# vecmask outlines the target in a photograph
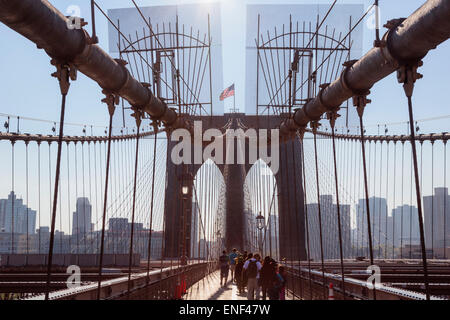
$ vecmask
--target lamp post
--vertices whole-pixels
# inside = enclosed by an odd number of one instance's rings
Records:
[[[182,226],[181,245],[181,257],[180,261],[182,265],[187,265],[187,254],[188,248],[186,248],[186,243],[187,239],[190,239],[191,226],[190,223],[190,218],[188,215],[189,205],[189,201],[192,195],[191,190],[192,183],[193,179],[189,173],[185,173],[180,175],[179,179],[181,183],[181,198],[182,204],[181,202],[182,209],[181,207],[182,213],[182,223],[181,228]]]
[[[223,245],[222,246],[221,231],[219,230],[217,230],[216,235],[217,235],[217,239],[215,244],[217,247],[215,248],[217,252],[217,256],[220,256],[220,250],[222,249]]]
[[[262,254],[263,245],[262,230],[264,229],[266,225],[265,222],[265,217],[261,215],[261,212],[259,212],[259,214],[256,218],[256,224],[257,228],[259,231],[259,239],[260,237],[259,245],[259,249],[261,256],[263,253]]]

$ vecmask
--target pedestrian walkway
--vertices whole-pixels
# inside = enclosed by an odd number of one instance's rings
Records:
[[[195,284],[188,290],[187,294],[183,299],[190,300],[246,300],[246,294],[239,295],[238,289],[236,285],[231,283],[230,279],[225,287],[220,287],[220,272],[216,271]]]
[[[230,279],[228,282],[226,287],[220,287],[220,270],[212,273],[208,276],[198,282],[191,287],[183,298],[186,300],[247,300],[246,292],[240,295],[236,284],[232,284]],[[286,295],[286,300],[292,300],[291,294]]]

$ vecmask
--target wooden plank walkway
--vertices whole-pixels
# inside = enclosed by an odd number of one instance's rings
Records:
[[[198,282],[192,286],[184,297],[184,299],[189,300],[247,300],[246,294],[240,295],[239,294],[236,284],[232,284],[230,279],[225,287],[220,287],[220,272],[216,271]]]
[[[198,282],[192,286],[184,297],[185,300],[247,300],[247,294],[246,290],[242,295],[240,295],[236,284],[233,283],[229,280],[225,287],[220,287],[220,272],[216,271]],[[285,299],[291,300],[292,296],[289,294]],[[231,273],[230,274],[229,279],[230,279]]]

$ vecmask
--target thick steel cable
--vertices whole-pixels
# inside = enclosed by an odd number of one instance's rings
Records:
[[[371,218],[372,218],[371,222],[372,230],[372,242],[376,244],[376,226],[377,226],[375,222],[376,218],[376,192],[377,164],[377,143],[375,140],[374,145],[374,153],[373,162],[374,166],[373,171],[373,203],[371,212],[372,214]],[[369,170],[369,175],[370,173],[370,168]],[[370,164],[370,159],[369,162]],[[369,200],[370,202],[370,197]]]
[[[387,259],[388,249],[388,212],[387,208],[388,204],[388,199],[386,202],[386,206],[385,225],[385,249],[384,258]],[[389,156],[390,158],[389,142],[387,142],[387,149],[386,164],[387,168],[386,177],[386,198],[388,198],[389,190]],[[395,180],[395,175],[394,178]]]
[[[366,157],[365,142],[365,135],[364,131],[363,118],[362,114],[359,114],[360,129],[361,141],[362,154],[363,162],[363,170],[364,184],[366,208],[367,223],[368,235],[369,250],[370,258],[370,265],[374,265],[373,249],[372,242],[372,236],[370,211],[369,196],[368,184],[367,169]],[[373,290],[374,300],[376,300],[376,290],[375,285]]]
[[[155,178],[156,157],[157,145],[157,128],[155,125],[155,135],[153,153],[153,157],[152,178],[152,185],[151,200],[150,219],[149,234],[148,251],[148,255],[147,278],[149,279],[150,268],[151,256],[152,234],[153,223],[154,201]]]
[[[128,275],[128,282],[127,299],[131,298],[130,297],[131,289],[131,279],[133,256],[133,251],[134,229],[135,220],[136,198],[136,187],[138,171],[139,149],[139,140],[140,142],[139,136],[136,137],[135,160],[134,185],[133,194],[132,217],[131,227],[130,244],[129,256]],[[140,131],[140,120],[137,120],[137,133],[141,132]],[[139,117],[139,115],[136,116]]]
[[[29,161],[28,148],[29,144],[25,142],[26,150],[26,173],[25,171],[26,179],[26,201],[27,205],[26,214],[27,219],[26,226],[27,230],[26,235],[27,236],[26,243],[26,250],[27,256],[29,253],[29,206],[29,176],[28,178],[29,172]]]
[[[395,237],[395,227],[396,207],[396,185],[397,177],[396,173],[397,169],[397,144],[398,143],[394,142],[394,160],[393,185],[393,204],[392,209],[393,207],[392,216],[392,231],[393,229],[392,236],[392,259],[395,259],[395,242],[396,244]]]
[[[310,298],[312,301],[313,295],[312,289],[311,266],[310,243],[309,232],[308,210],[307,197],[307,189],[306,178],[305,161],[304,144],[304,140],[302,137],[301,141],[302,171],[303,178],[304,198],[304,202],[305,222],[306,234],[307,248],[307,252],[308,268],[309,282]],[[300,276],[301,274],[301,269],[300,271]]]
[[[288,161],[287,146],[287,142],[285,145],[285,151],[284,153],[286,166],[284,172],[285,170],[286,185],[287,193],[287,197],[288,211],[287,209],[288,214],[285,218],[285,226],[287,226],[289,236],[288,238],[291,245],[290,246],[290,251],[289,249],[290,257],[291,269],[294,269],[293,260],[293,245],[294,241],[292,240],[293,238],[291,226],[291,217],[292,213],[291,202],[290,185],[289,182],[289,166]],[[295,300],[295,286],[293,286],[292,295],[293,300]]]
[[[334,164],[336,195],[337,217],[339,240],[340,259],[342,278],[342,292],[344,300],[346,300],[345,289],[345,278],[344,261],[342,239],[341,213],[340,208],[339,190],[338,175],[337,163],[336,152],[336,146],[335,135],[334,124],[332,124],[332,140],[333,154]]]
[[[84,248],[84,253],[87,254],[87,235],[86,224],[87,219],[86,214],[86,207],[85,186],[85,165],[84,146],[84,142],[81,143],[82,159],[82,181],[83,185],[82,189],[83,201],[83,224],[84,224],[83,228]]]
[[[14,210],[15,198],[14,200],[15,192],[14,194],[15,184],[15,143],[13,140],[11,143],[11,168],[12,172],[11,177],[11,187],[12,192],[11,203],[11,254],[15,254],[14,241],[14,233],[15,235],[14,226],[15,228],[14,222],[14,218],[15,214]]]
[[[76,212],[78,207],[78,205],[77,207],[78,193],[78,158],[77,149],[77,145],[75,142],[75,188],[76,190],[75,195],[76,201],[75,199],[75,204]],[[77,211],[76,217],[76,244],[77,248],[76,253],[79,254],[80,245],[79,236],[79,217],[78,213]]]
[[[400,258],[403,259],[403,241],[404,215],[404,168],[404,148],[405,144],[406,143],[402,142],[402,175],[401,186],[402,184],[401,191],[402,189],[401,201],[402,205],[401,206],[401,227],[400,234],[401,232],[400,239]]]
[[[415,135],[414,124],[414,117],[413,112],[412,99],[411,95],[407,95],[408,101],[408,107],[410,127],[410,132],[412,151],[412,155],[414,167],[414,175],[416,188],[416,192],[418,211],[419,226],[420,238],[420,242],[422,254],[422,258],[424,277],[426,299],[430,301],[430,296],[428,274],[428,269],[426,253],[424,228],[423,221],[422,203],[420,186],[420,182],[418,170],[417,155]]]
[[[38,253],[41,254],[41,236],[42,232],[41,227],[41,152],[40,145],[41,147],[41,142],[37,142],[38,148],[38,181],[37,186],[38,184],[38,203],[39,215],[38,219],[39,229],[38,240],[38,244],[39,250],[38,248]]]
[[[432,258],[435,258],[434,253],[434,200],[432,197],[431,204],[431,244]],[[431,196],[435,195],[434,194],[434,142],[431,142],[431,153],[432,157],[431,172]]]
[[[110,112],[109,130],[108,137],[108,147],[106,159],[105,183],[103,208],[101,236],[100,249],[99,265],[98,274],[99,275],[97,293],[97,300],[100,300],[101,296],[101,285],[103,268],[104,246],[105,233],[106,221],[106,217],[108,196],[109,180],[111,157],[110,158],[111,152],[111,147],[112,139],[111,141],[112,133],[112,128],[113,116],[114,112]]]
[[[70,159],[69,155],[70,147],[69,143],[66,143],[66,147],[67,153],[66,151],[67,169],[67,205],[69,218],[68,221],[69,228],[69,232],[71,232],[71,236],[69,238],[69,248],[71,254],[72,242],[72,236],[71,221],[70,216],[71,210],[70,199],[71,195],[70,190],[70,180],[71,182],[70,173]]]
[[[447,187],[447,140],[444,140],[444,189],[448,188]],[[446,246],[446,232],[447,234],[446,225],[447,219],[444,219],[444,249]],[[447,201],[445,201],[445,196],[444,198],[444,206],[443,204],[444,210],[444,215],[446,218],[447,208]],[[447,253],[445,249],[444,252],[444,259],[447,259]]]
[[[317,141],[317,134],[313,132],[314,136],[314,146],[315,164],[316,184],[317,198],[318,204],[317,202],[319,229],[320,245],[321,261],[322,275],[323,295],[325,301],[326,299],[326,291],[325,274],[324,257],[323,242],[322,221],[321,212],[320,195],[319,172],[318,160]]]
[[[295,234],[301,236],[302,233],[299,226],[299,220],[298,216],[300,213],[299,211],[297,199],[298,199],[297,194],[297,187],[302,187],[301,186],[297,186],[297,170],[296,165],[297,167],[296,158],[295,145],[294,141],[298,141],[296,140],[291,140],[292,152],[293,173],[294,181],[294,188],[295,210],[295,223],[297,227]],[[300,277],[300,296],[302,300],[303,298],[303,285],[301,279],[301,255],[300,248],[298,250],[298,269]],[[300,247],[301,242],[297,243]],[[295,292],[294,290],[294,294],[295,296]],[[297,241],[297,236],[296,239]]]
[[[53,252],[55,231],[56,215],[58,197],[59,185],[60,173],[61,157],[64,128],[65,111],[66,103],[66,99],[67,93],[62,93],[61,111],[60,120],[60,124],[58,142],[58,146],[56,168],[54,188],[54,193],[52,213],[51,220],[51,228],[48,259],[47,272],[46,290],[45,295],[45,300],[49,300],[49,294],[51,289],[50,285],[51,279],[51,275],[53,263]]]

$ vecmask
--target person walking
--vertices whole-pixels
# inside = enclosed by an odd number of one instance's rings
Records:
[[[259,298],[258,281],[260,275],[260,271],[262,267],[261,263],[259,262],[260,256],[259,254],[255,254],[254,256],[248,259],[245,263],[243,267],[247,276],[247,300],[254,300],[256,295],[256,300],[260,299]]]
[[[238,256],[237,250],[235,247],[230,254],[229,257],[230,262],[231,278],[233,284],[236,280],[235,277],[236,260]]]
[[[262,300],[265,300],[273,286],[277,276],[276,267],[276,263],[271,257],[267,256],[264,260],[260,273],[260,285],[262,292]]]
[[[220,285],[222,286],[226,286],[228,277],[229,269],[229,258],[227,255],[226,251],[224,249],[222,256],[219,257],[220,275]]]
[[[235,270],[235,277],[238,290],[240,295],[242,295],[245,291],[244,281],[243,277],[243,273],[244,259],[242,255],[239,255],[237,259]]]
[[[248,280],[248,276],[246,271],[243,267],[242,276],[242,280],[244,288],[248,287],[247,286]],[[244,265],[249,260],[253,258],[253,254],[251,253],[247,253],[247,251],[246,250],[243,257]]]
[[[278,278],[278,282],[277,286],[279,294],[279,300],[286,300],[286,289],[287,277],[285,269],[283,266],[280,266],[279,269],[277,276]]]

